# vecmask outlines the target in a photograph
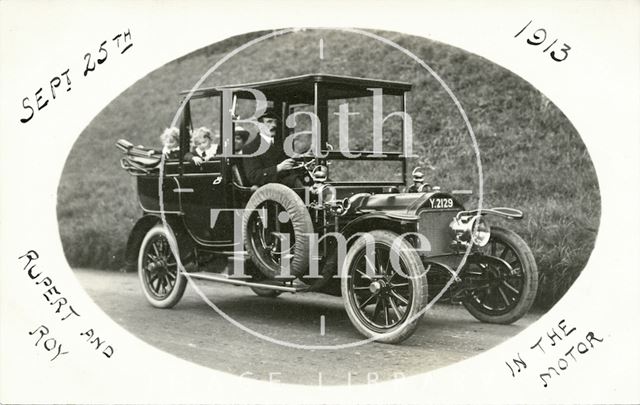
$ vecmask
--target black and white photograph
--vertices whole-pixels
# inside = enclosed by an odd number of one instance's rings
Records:
[[[171,1],[82,3],[1,1],[2,105],[2,265],[0,335],[0,403],[638,403],[640,395],[636,382],[640,375],[638,243],[639,161],[639,2],[379,2],[227,2]]]

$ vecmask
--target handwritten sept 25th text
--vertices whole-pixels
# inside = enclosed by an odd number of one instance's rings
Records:
[[[31,121],[35,117],[36,113],[42,110],[54,102],[60,95],[71,91],[73,85],[77,80],[71,80],[76,76],[71,70],[71,68],[66,68],[62,73],[56,74],[50,79],[48,85],[44,87],[39,87],[34,93],[22,98],[23,116],[19,118],[21,123],[25,124]],[[82,69],[82,77],[86,77],[106,62],[112,54],[123,54],[129,50],[133,45],[131,32],[128,28],[125,32],[119,33],[110,39],[102,41],[95,52],[87,52],[84,56],[84,61]]]

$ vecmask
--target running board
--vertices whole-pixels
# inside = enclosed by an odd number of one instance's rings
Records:
[[[224,274],[214,274],[202,272],[196,273],[186,273],[185,275],[191,278],[204,280],[228,284],[239,286],[254,287],[294,293],[308,289],[308,286],[302,286],[298,287],[268,284],[262,283],[250,282],[232,278]]]

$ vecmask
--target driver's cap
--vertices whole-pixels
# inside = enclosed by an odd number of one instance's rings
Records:
[[[272,108],[268,108],[264,111],[266,112],[258,118],[258,121],[262,121],[267,118],[269,118],[279,120],[280,118],[276,113],[274,109]]]

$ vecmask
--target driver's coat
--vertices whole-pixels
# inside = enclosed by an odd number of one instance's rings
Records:
[[[284,153],[282,149],[277,146],[274,141],[264,153],[243,159],[243,164],[245,175],[251,185],[263,185],[269,183],[278,182],[278,174],[276,166],[284,159]],[[250,142],[246,144],[242,151],[244,155],[249,155],[255,153],[259,149],[261,141],[265,142],[261,136],[257,136]]]

